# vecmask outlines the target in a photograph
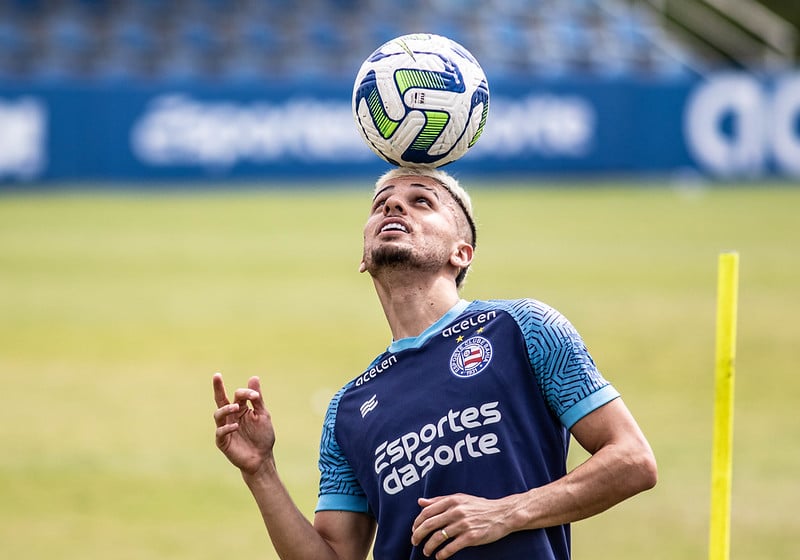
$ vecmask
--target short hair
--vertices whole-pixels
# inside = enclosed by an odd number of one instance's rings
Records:
[[[435,181],[448,191],[464,214],[471,234],[470,244],[474,249],[477,244],[477,229],[475,224],[471,199],[466,191],[453,176],[439,169],[431,168],[403,167],[397,167],[391,169],[379,177],[375,184],[375,195],[387,180],[402,177],[412,176],[421,177],[427,177]],[[460,288],[466,276],[469,266],[459,270],[456,280],[456,286]]]

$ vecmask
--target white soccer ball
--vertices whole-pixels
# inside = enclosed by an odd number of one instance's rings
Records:
[[[362,137],[374,152],[386,161],[395,165],[417,167],[439,167],[460,158],[479,138],[486,122],[489,104],[489,91],[485,74],[477,61],[463,46],[448,38],[431,34],[413,34],[399,37],[381,45],[362,65],[355,80],[352,103],[357,127]]]

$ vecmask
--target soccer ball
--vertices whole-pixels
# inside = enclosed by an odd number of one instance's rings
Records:
[[[486,122],[489,104],[489,92],[486,77],[479,63],[464,47],[448,38],[432,34],[412,34],[396,38],[379,47],[362,65],[355,80],[352,103],[357,127],[362,137],[375,153],[391,164],[414,167],[439,167],[459,159],[478,140]]]

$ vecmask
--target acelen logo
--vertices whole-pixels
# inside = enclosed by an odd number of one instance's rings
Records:
[[[498,400],[459,410],[450,410],[436,422],[427,424],[417,431],[410,431],[391,441],[384,441],[375,450],[375,473],[382,477],[382,488],[387,494],[394,495],[415,484],[425,477],[434,468],[476,459],[501,452],[498,435],[492,431],[483,432],[479,429],[502,421],[502,415],[498,407]],[[441,441],[446,438],[447,442]]]
[[[381,361],[362,374],[356,379],[355,384],[356,386],[360,386],[374,378],[379,374],[384,372],[388,368],[397,363],[398,360],[396,355],[390,355],[390,356]]]
[[[482,313],[470,317],[452,325],[442,331],[442,336],[445,338],[464,333],[474,327],[478,327],[497,317],[497,311],[488,311],[490,312]]]

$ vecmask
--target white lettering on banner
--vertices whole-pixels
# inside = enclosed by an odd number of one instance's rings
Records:
[[[772,127],[773,133],[772,145],[775,157],[785,171],[794,176],[800,176],[800,74],[796,74],[780,81],[777,85],[773,101]]]
[[[28,180],[37,178],[46,166],[47,112],[43,103],[31,97],[24,97],[16,101],[7,101],[0,99],[0,178],[6,177]]]
[[[720,74],[705,81],[689,96],[684,116],[684,133],[688,149],[700,166],[713,173],[722,176],[748,175],[756,176],[764,173],[769,162],[773,162],[778,170],[793,175],[800,175],[800,74],[790,75],[777,81],[772,92],[767,91],[758,78],[748,74]]]
[[[133,127],[131,138],[133,152],[144,163],[157,166],[192,165],[226,168],[244,162],[261,164],[291,159],[318,162],[357,162],[372,159],[372,154],[357,134],[349,104],[306,99],[289,100],[280,104],[261,102],[248,103],[199,101],[183,95],[161,95],[153,100]],[[514,100],[507,98],[493,99],[489,127],[473,151],[497,158],[512,158],[520,155],[536,154],[546,157],[581,157],[589,150],[595,136],[596,118],[594,108],[588,100],[577,96],[540,95]]]
[[[727,75],[714,78],[694,92],[689,100],[686,116],[686,134],[689,147],[696,159],[713,172],[722,175],[744,174],[755,175],[763,169],[765,156],[763,148],[766,126],[762,95],[759,84],[748,75]],[[730,134],[726,135],[722,126],[726,119],[730,126]]]
[[[582,97],[571,95],[531,95],[520,100],[498,97],[491,100],[489,123],[480,141],[472,149],[476,154],[489,155],[495,158],[513,158],[522,154],[546,157],[579,157],[585,155],[592,146],[596,132],[596,112],[590,101]]]
[[[372,158],[371,153],[357,134],[350,105],[345,103],[303,99],[289,100],[279,105],[262,102],[247,103],[198,101],[181,95],[164,95],[154,99],[140,119],[135,123],[131,135],[132,151],[145,163],[158,166],[181,165],[194,165],[226,168],[242,162],[263,163],[281,161],[287,158],[304,161],[323,161],[352,162]]]
[[[382,476],[382,487],[387,494],[396,494],[424,478],[436,466],[444,466],[502,452],[498,446],[499,438],[495,432],[476,434],[471,431],[502,421],[502,413],[497,409],[499,402],[495,401],[455,411],[451,409],[436,422],[427,424],[418,430],[409,432],[391,441],[383,441],[375,450],[374,470],[376,474]],[[456,443],[444,443],[439,441],[448,434],[458,434]]]

